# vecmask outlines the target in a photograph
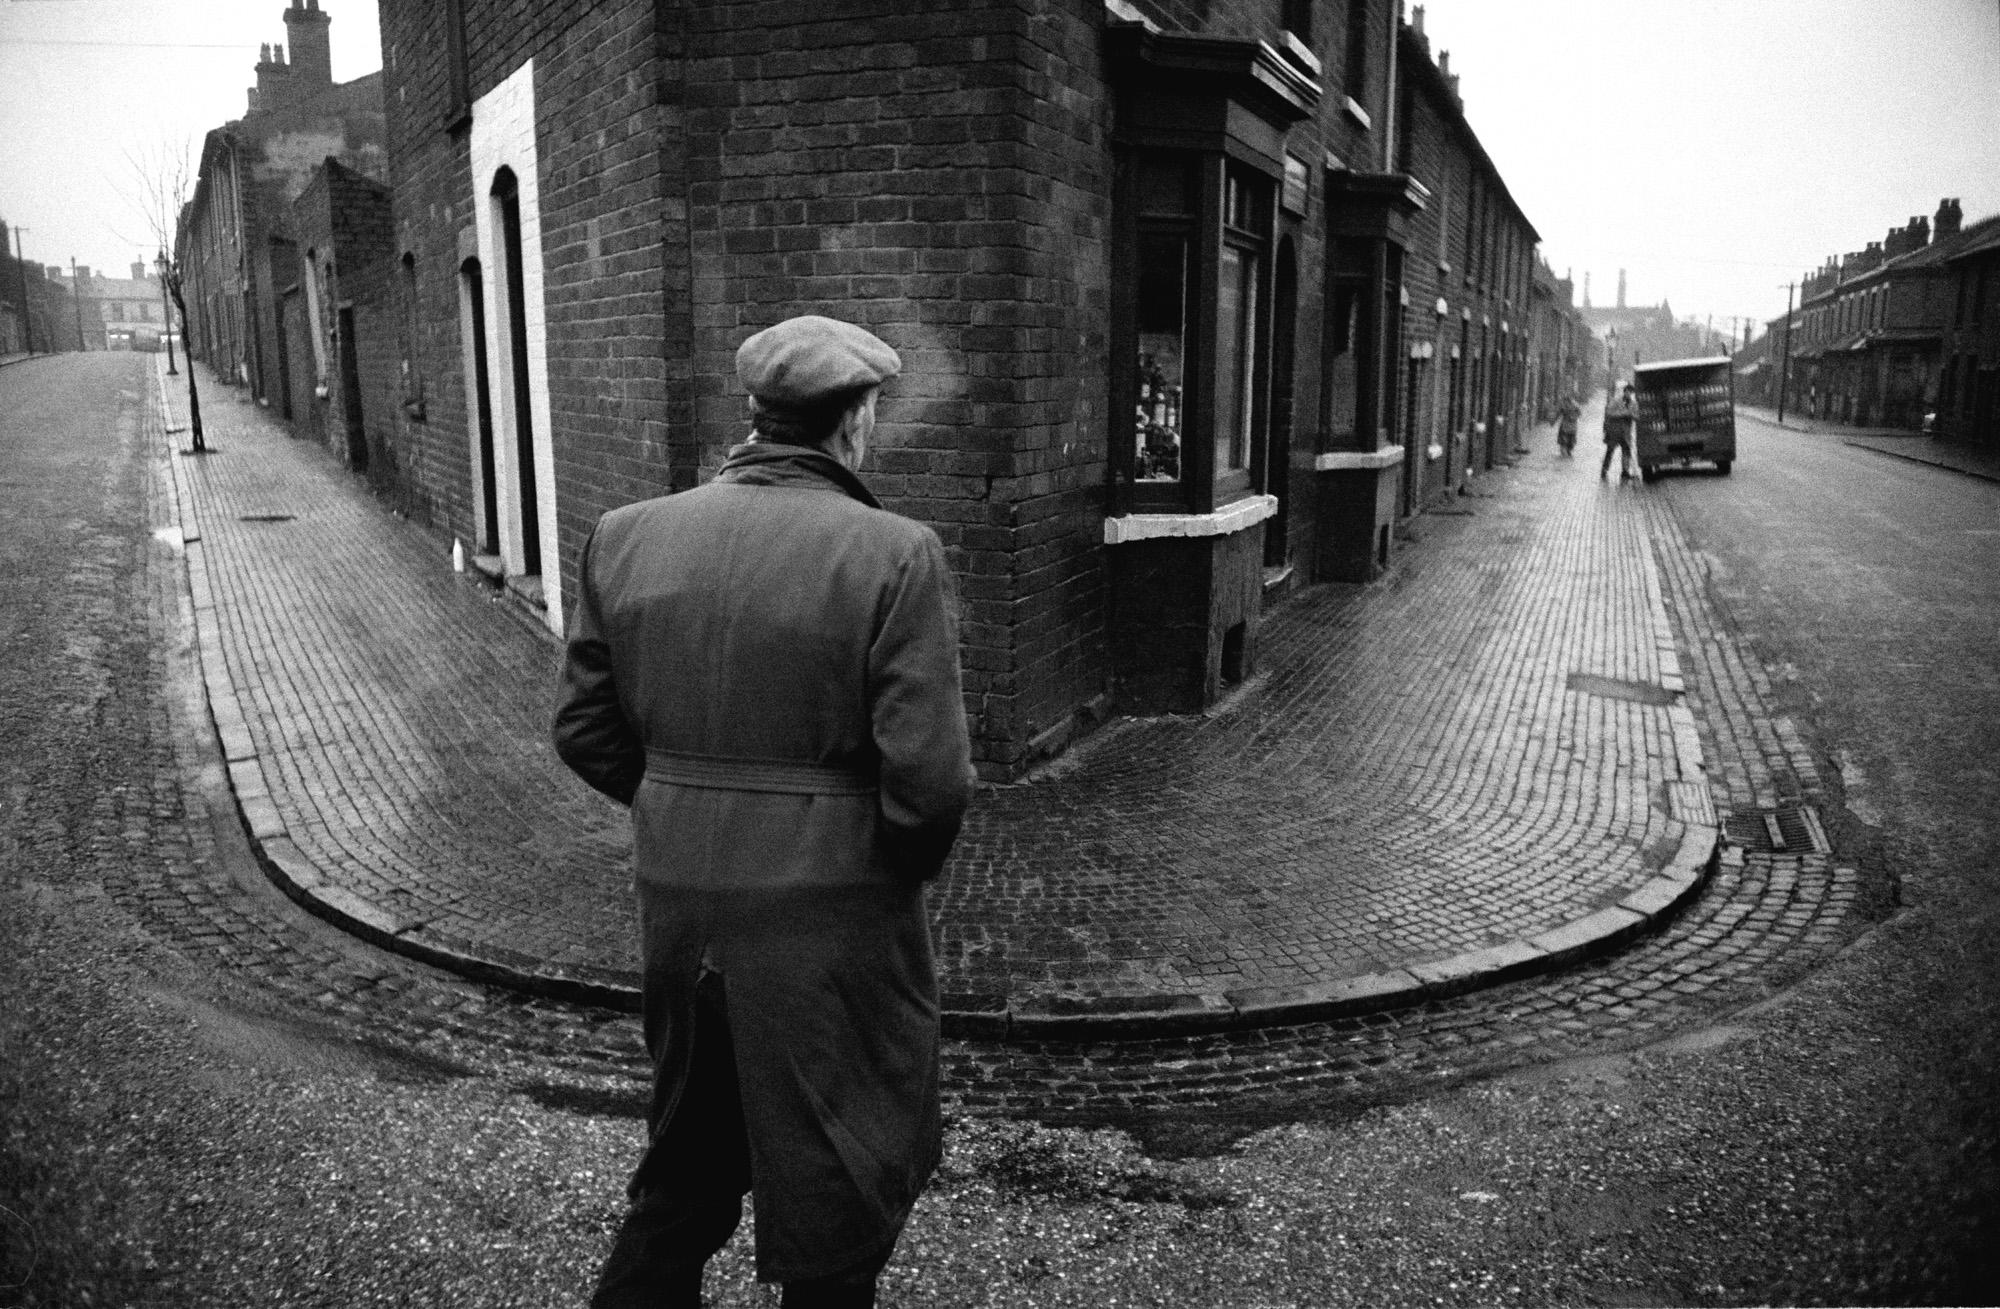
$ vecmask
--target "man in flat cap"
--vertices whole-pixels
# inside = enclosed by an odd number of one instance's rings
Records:
[[[972,791],[952,580],[939,539],[928,527],[883,510],[856,475],[873,430],[877,390],[901,368],[896,352],[860,326],[800,316],[750,336],[737,353],[737,372],[752,401],[753,431],[705,486],[607,512],[587,542],[553,729],[558,753],[588,783],[633,810],[646,1044],[656,1067],[647,1148],[629,1186],[630,1209],[598,1283],[593,1306],[699,1306],[703,1264],[737,1229],[744,1192],[753,1195],[759,1279],[784,1283],[784,1306],[872,1306],[876,1280],[940,1154],[937,991],[923,887],[947,858]]]

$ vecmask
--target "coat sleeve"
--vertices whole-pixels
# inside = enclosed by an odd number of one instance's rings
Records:
[[[567,644],[552,727],[554,746],[565,763],[594,789],[629,807],[646,770],[643,742],[626,717],[614,683],[610,648],[604,637],[600,609],[590,566],[596,532],[585,545],[580,566],[581,592]]]
[[[918,547],[906,558],[885,599],[869,658],[869,688],[873,738],[880,757],[880,838],[884,861],[897,874],[920,881],[937,875],[955,840],[972,793],[973,774],[961,684],[954,581],[937,536],[925,528]]]

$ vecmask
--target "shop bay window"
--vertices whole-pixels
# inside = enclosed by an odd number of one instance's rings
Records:
[[[1210,514],[1254,491],[1265,472],[1277,194],[1286,172],[1286,128],[1309,116],[1318,96],[1317,83],[1259,42],[1163,33],[1132,24],[1109,28],[1106,43],[1119,96],[1112,232],[1111,398],[1110,469],[1112,514]]]
[[[1127,400],[1115,411],[1131,415],[1130,435],[1120,443],[1118,475],[1134,487],[1133,507],[1156,510],[1205,509],[1249,489],[1266,417],[1268,303],[1275,178],[1221,157],[1164,152],[1142,156],[1128,165],[1133,216],[1128,231],[1130,276],[1120,387]]]

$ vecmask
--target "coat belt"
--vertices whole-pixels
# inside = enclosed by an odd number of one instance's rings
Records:
[[[876,777],[850,768],[805,762],[683,753],[661,749],[647,749],[647,777],[658,782],[703,789],[832,796],[873,794],[879,789]]]

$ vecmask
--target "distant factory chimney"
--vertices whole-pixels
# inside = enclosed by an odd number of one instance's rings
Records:
[[[1627,307],[1626,269],[1620,268],[1618,276],[1616,299],[1616,308],[1622,310]]]

